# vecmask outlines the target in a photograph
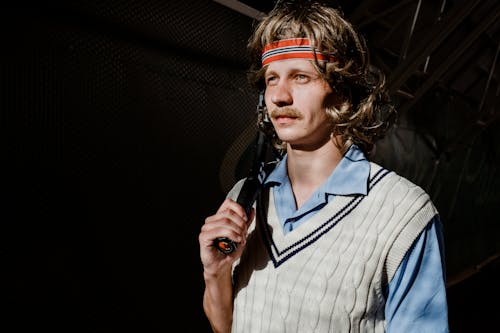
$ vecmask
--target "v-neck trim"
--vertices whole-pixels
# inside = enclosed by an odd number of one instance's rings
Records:
[[[296,229],[286,234],[283,233],[283,229],[278,218],[274,201],[273,190],[268,190],[268,209],[267,214],[261,214],[259,221],[263,240],[269,255],[275,267],[279,266],[283,263],[315,242],[327,233],[339,222],[358,206],[361,201],[366,197],[365,195],[343,196],[339,196],[334,200],[328,203],[322,210]],[[372,170],[374,174],[369,183],[369,191],[385,176],[390,172],[385,169],[378,166],[378,170]],[[374,163],[370,167],[375,168]]]

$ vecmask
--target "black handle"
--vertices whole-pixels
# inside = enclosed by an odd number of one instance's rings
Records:
[[[256,140],[256,156],[252,167],[249,174],[245,180],[237,198],[236,202],[240,204],[244,209],[247,216],[249,216],[254,202],[255,202],[262,184],[259,179],[259,176],[263,167],[265,159],[267,143],[265,135],[262,131],[259,131]],[[235,251],[237,247],[237,243],[226,237],[219,237],[214,240],[214,246],[220,251],[225,254],[229,254]]]
[[[258,178],[258,175],[254,175],[246,178],[236,201],[238,203],[243,207],[245,211],[247,216],[249,216],[252,208],[252,206],[255,201],[260,190],[261,184]],[[237,243],[226,237],[219,237],[214,240],[214,246],[220,251],[225,254],[229,254],[235,251],[237,247]]]
[[[255,146],[255,153],[253,163],[241,189],[236,202],[240,204],[244,209],[247,216],[249,216],[254,202],[255,202],[262,185],[259,178],[261,175],[266,160],[267,148],[269,144],[265,133],[262,129],[269,128],[272,126],[265,109],[264,92],[262,91],[259,95],[259,100],[257,108],[257,112],[259,127],[257,134]],[[214,240],[214,246],[220,251],[225,254],[229,254],[235,251],[237,247],[237,243],[226,237],[219,237]]]
[[[214,240],[214,245],[218,250],[224,254],[229,254],[233,253],[236,249],[237,247],[237,243],[226,237],[219,237]]]

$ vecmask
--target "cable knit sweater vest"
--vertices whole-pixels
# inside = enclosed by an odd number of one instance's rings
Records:
[[[384,289],[394,274],[408,249],[437,211],[422,188],[372,162],[368,196],[338,196],[305,223],[290,233],[284,235],[275,210],[272,191],[264,191],[257,203],[257,217],[250,229],[246,248],[240,260],[235,263],[233,274],[234,295],[233,332],[259,333],[286,332],[310,333],[315,332],[385,332],[384,308],[385,304]],[[243,183],[239,181],[228,195],[235,199]]]

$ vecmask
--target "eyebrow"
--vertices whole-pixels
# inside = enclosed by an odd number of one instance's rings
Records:
[[[297,65],[292,67],[288,67],[285,69],[286,75],[301,73],[307,74],[313,76],[319,76],[318,72],[314,67],[310,68],[305,68],[305,66]],[[271,69],[268,67],[263,75],[266,76],[270,74],[279,74],[280,71],[279,71],[275,69]]]

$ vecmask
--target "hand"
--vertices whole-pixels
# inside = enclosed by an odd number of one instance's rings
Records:
[[[243,207],[231,199],[226,199],[222,204],[214,215],[207,217],[199,235],[200,251],[200,256],[205,272],[209,274],[216,274],[226,269],[230,269],[233,262],[240,257],[245,246],[247,233],[249,225],[248,221],[252,221],[255,213],[253,208],[248,219]],[[226,237],[238,243],[237,249],[232,253],[227,255],[220,252],[214,245],[214,240],[219,237]]]

